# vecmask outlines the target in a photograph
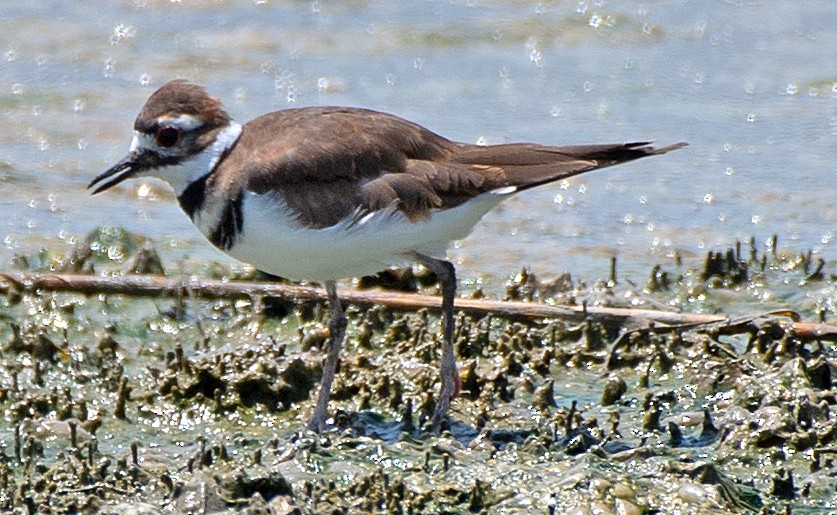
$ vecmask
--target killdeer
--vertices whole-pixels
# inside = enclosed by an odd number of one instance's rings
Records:
[[[265,272],[290,279],[324,282],[330,306],[329,338],[321,383],[309,428],[319,432],[327,426],[329,395],[347,323],[337,292],[336,280],[379,272],[389,266],[419,261],[438,275],[442,294],[443,325],[440,396],[430,423],[438,430],[461,386],[453,350],[455,267],[444,259],[450,242],[466,237],[477,222],[503,200],[520,191],[582,173],[684,147],[684,142],[656,149],[647,142],[575,146],[546,146],[524,143],[481,146],[451,141],[407,120],[385,113],[350,107],[311,107],[288,109],[266,114],[242,125],[232,120],[220,102],[199,85],[174,79],[151,95],[136,118],[128,156],[90,182],[94,195],[135,176],[155,176],[170,183],[182,208],[208,241],[222,251]]]

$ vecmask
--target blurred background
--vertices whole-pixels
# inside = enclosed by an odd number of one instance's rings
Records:
[[[148,180],[135,180],[91,199],[85,185],[126,153],[135,116],[147,97],[171,78],[187,78],[205,85],[240,123],[271,110],[308,105],[354,105],[396,113],[454,140],[497,143],[520,141],[559,144],[654,141],[662,145],[688,140],[686,149],[525,192],[486,216],[471,236],[450,250],[461,277],[497,285],[525,265],[548,277],[570,270],[576,278],[607,278],[611,256],[619,259],[620,274],[642,281],[654,264],[672,265],[677,253],[697,266],[708,250],[723,250],[752,236],[762,251],[777,234],[781,250],[813,253],[833,266],[837,256],[834,234],[837,220],[837,64],[835,60],[837,4],[829,0],[802,2],[593,2],[413,1],[409,2],[177,1],[5,2],[0,13],[0,270],[9,269],[15,254],[29,254],[43,247],[64,251],[99,225],[118,225],[147,236],[159,246],[169,267],[184,259],[230,261],[209,246],[181,212],[166,185]]]

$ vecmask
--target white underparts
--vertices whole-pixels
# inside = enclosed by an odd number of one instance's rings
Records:
[[[324,228],[305,228],[295,217],[278,194],[262,194],[246,193],[243,199],[243,227],[232,248],[226,251],[232,256],[268,273],[295,280],[334,280],[376,273],[388,267],[412,262],[411,255],[417,253],[443,258],[450,244],[468,235],[474,226],[484,215],[512,193],[503,191],[485,193],[455,208],[442,210],[433,210],[427,220],[411,221],[395,208],[385,209],[368,214],[359,220],[355,217],[349,217],[336,225]]]

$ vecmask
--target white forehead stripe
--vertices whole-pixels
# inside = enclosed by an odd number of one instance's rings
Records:
[[[158,146],[156,142],[156,135],[151,135],[135,130],[133,133],[133,137],[129,148],[129,152],[134,152],[141,149],[157,149]]]
[[[134,130],[132,140],[129,147],[129,152],[133,152],[137,151],[140,146],[142,139],[144,135],[138,131]]]

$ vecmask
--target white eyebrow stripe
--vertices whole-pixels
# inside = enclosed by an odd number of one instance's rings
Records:
[[[160,125],[170,125],[178,128],[184,131],[189,131],[197,128],[204,124],[203,120],[195,116],[187,114],[183,114],[176,116],[163,116],[157,119]]]

